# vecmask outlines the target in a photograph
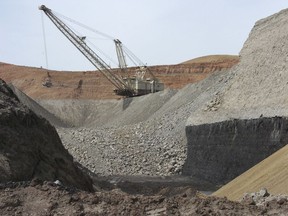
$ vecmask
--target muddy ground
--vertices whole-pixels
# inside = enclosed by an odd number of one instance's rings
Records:
[[[284,215],[288,210],[288,200],[273,201],[262,206],[257,206],[253,204],[244,204],[230,201],[225,198],[208,197],[199,193],[188,187],[179,188],[175,191],[164,188],[156,194],[152,196],[139,195],[135,194],[133,195],[122,192],[118,189],[113,190],[90,193],[59,185],[52,182],[46,182],[35,179],[29,182],[8,183],[4,185],[0,185],[0,207],[1,215],[243,215]]]

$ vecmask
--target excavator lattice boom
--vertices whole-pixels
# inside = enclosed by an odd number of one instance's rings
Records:
[[[38,9],[42,10],[55,25],[66,37],[103,75],[113,84],[116,89],[114,91],[117,95],[121,95],[123,96],[130,97],[142,95],[159,91],[164,89],[164,85],[156,79],[149,79],[145,80],[134,77],[133,78],[127,77],[124,78],[118,75],[113,72],[111,67],[85,43],[85,38],[79,36],[53,13],[51,9],[47,8],[45,5],[41,5]],[[121,71],[126,72],[127,66],[124,53],[123,52],[121,40],[115,39],[116,51],[118,59],[119,65]]]

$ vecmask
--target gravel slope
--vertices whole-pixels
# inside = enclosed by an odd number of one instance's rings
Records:
[[[267,117],[280,116],[288,116],[288,100],[286,92],[288,92],[288,58],[287,54],[288,50],[288,9],[287,9],[257,22],[251,32],[240,53],[241,62],[228,73],[232,78],[226,88],[222,88],[215,100],[218,103],[216,109],[208,110],[204,106],[191,115],[186,125],[195,125],[204,124],[222,121],[230,119],[239,118],[244,119],[257,118],[261,116]]]

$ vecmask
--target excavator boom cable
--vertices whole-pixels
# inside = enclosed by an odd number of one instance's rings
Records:
[[[53,13],[58,16],[56,17],[61,17],[66,20],[79,26],[85,29],[95,33],[104,37],[105,38],[110,39],[108,40],[112,40],[115,38],[105,33],[101,32],[98,30],[92,28],[82,23],[70,18],[59,13],[54,11],[53,9]]]
[[[44,47],[45,57],[46,65],[46,69],[48,69],[48,61],[47,46],[46,39],[45,28],[43,16],[42,12],[41,14],[42,29],[43,37]]]

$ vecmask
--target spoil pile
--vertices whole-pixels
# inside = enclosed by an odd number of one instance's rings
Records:
[[[54,127],[50,125],[48,121],[39,117],[29,109],[21,103],[17,97],[7,85],[4,81],[0,79],[0,166],[0,182],[19,181],[27,181],[36,178],[53,181],[60,180],[62,183],[86,190],[93,190],[91,180],[88,176],[83,174],[73,161],[73,158],[63,146],[59,137]]]

